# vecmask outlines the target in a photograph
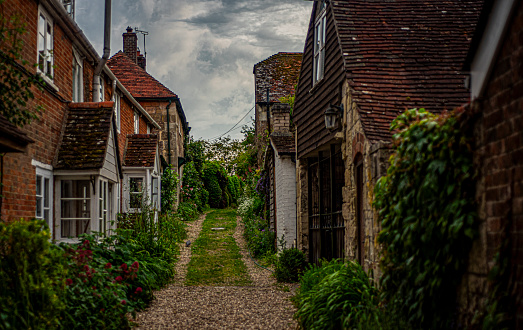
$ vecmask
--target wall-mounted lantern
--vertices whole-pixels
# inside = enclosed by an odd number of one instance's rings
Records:
[[[343,113],[343,103],[339,106],[333,105],[331,104],[329,108],[325,111],[324,116],[325,114],[325,126],[327,129],[332,130],[336,128],[337,126],[337,120],[342,117]]]

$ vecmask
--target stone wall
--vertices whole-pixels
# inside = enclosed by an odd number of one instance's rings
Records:
[[[372,144],[365,136],[361,122],[359,113],[356,109],[357,105],[353,103],[348,85],[345,83],[344,104],[345,113],[342,124],[343,130],[342,154],[345,165],[345,185],[342,191],[343,195],[343,203],[342,214],[346,224],[345,241],[346,257],[351,260],[358,260],[359,252],[359,243],[358,224],[356,214],[356,202],[357,198],[356,189],[355,162],[358,157],[362,157],[363,163],[363,211],[362,218],[364,231],[363,252],[363,268],[367,271],[371,270],[376,278],[380,277],[379,264],[379,247],[377,241],[377,236],[380,230],[377,215],[372,206],[374,194],[374,188],[376,181],[380,174],[386,172],[382,169],[386,166],[386,152],[383,144],[376,143]]]
[[[296,194],[297,224],[297,247],[306,254],[308,259],[309,245],[308,214],[308,174],[307,167],[308,169],[307,159],[298,159],[296,162]]]

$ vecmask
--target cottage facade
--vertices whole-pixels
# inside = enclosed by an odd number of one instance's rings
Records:
[[[481,7],[481,1],[452,1],[448,2],[428,1],[421,7],[417,1],[316,1],[312,11],[297,91],[293,118],[296,125],[298,246],[308,253],[310,262],[318,262],[320,258],[346,258],[359,261],[366,271],[371,270],[379,277],[377,235],[380,229],[376,213],[372,207],[374,186],[378,178],[385,173],[390,152],[391,135],[389,129],[390,122],[405,109],[425,108],[434,113],[450,110],[467,102],[469,95],[463,84],[466,77],[460,70],[466,55]],[[332,113],[337,120],[333,127],[326,128],[326,112]]]
[[[19,148],[20,153],[9,152],[2,156],[2,176],[3,184],[1,218],[7,221],[20,218],[43,218],[50,227],[52,238],[58,240],[75,239],[78,235],[95,231],[109,233],[115,226],[116,215],[122,209],[122,163],[125,151],[125,137],[129,134],[145,134],[159,126],[118,80],[106,66],[100,73],[100,90],[94,93],[93,84],[95,69],[101,59],[61,1],[53,0],[40,1],[26,0],[7,1],[2,4],[4,17],[19,15],[28,32],[20,36],[23,43],[23,59],[30,63],[38,63],[37,67],[27,66],[25,74],[40,74],[45,82],[41,90],[34,88],[35,97],[30,106],[43,105],[45,110],[31,124],[19,129],[14,129],[7,124],[2,124],[2,130],[12,134],[20,133],[26,148]]]
[[[266,202],[269,213],[269,226],[276,234],[279,243],[285,244],[277,244],[278,248],[295,246],[296,232],[295,143],[294,130],[291,122],[292,108],[290,104],[282,102],[286,98],[294,96],[294,88],[297,82],[302,54],[298,53],[286,53],[280,52],[254,65],[253,72],[255,79],[255,144],[258,151],[258,163],[264,170],[269,182],[269,195]]]
[[[127,32],[123,34],[123,52],[121,51],[112,56],[108,63],[109,67],[135,98],[155,121],[159,123],[160,127],[156,132],[160,143],[160,154],[168,165],[172,165],[178,172],[181,176],[181,169],[179,165],[183,163],[184,151],[184,140],[190,129],[187,122],[181,103],[180,98],[174,93],[153,77],[146,71],[145,58],[140,53],[137,47],[137,37],[132,28],[127,28]]]

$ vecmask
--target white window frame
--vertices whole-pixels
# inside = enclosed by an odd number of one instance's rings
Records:
[[[72,82],[72,102],[83,102],[84,98],[83,91],[83,58],[73,49],[73,66],[72,75],[73,73]]]
[[[161,186],[161,182],[160,177],[153,175],[151,177],[151,204],[152,208],[156,210],[160,210],[161,209],[160,194]]]
[[[104,102],[105,98],[105,81],[102,75],[101,74],[99,78],[100,88],[100,102]]]
[[[141,212],[141,207],[137,207],[133,207],[132,202],[133,195],[142,195],[141,200],[140,206],[144,203],[144,198],[147,198],[148,194],[147,187],[147,180],[145,176],[133,174],[128,176],[126,181],[127,185],[127,195],[128,197],[126,202],[127,208],[127,210],[134,213],[139,212]],[[134,179],[141,179],[142,181],[141,187],[141,191],[131,191],[131,189],[132,185],[130,181]]]
[[[122,97],[119,92],[115,91],[114,96],[114,106],[116,125],[118,133],[120,133],[120,127],[121,107],[121,97]]]
[[[51,237],[53,237],[53,225],[52,221],[53,213],[53,176],[52,167],[45,168],[37,166],[35,170],[36,181],[35,192],[36,201],[35,218],[45,220],[49,228],[51,233]],[[47,183],[47,195],[45,191],[46,181]],[[40,184],[40,191],[38,191],[38,187]]]
[[[54,76],[54,67],[53,69],[54,61],[53,47],[54,41],[54,25],[53,20],[49,14],[45,10],[42,6],[39,6],[37,22],[37,55],[36,53],[37,72],[41,73],[44,77],[52,81]],[[43,21],[44,26],[40,26]]]
[[[320,13],[315,23],[314,36],[314,46],[313,69],[313,85],[322,80],[324,76],[325,58],[325,52],[326,30],[326,8],[325,1],[322,1],[320,5]]]
[[[101,179],[98,182],[98,203],[99,201],[98,210],[98,219],[99,221],[98,226],[98,230],[100,234],[107,234],[107,224],[110,220],[110,208],[109,185],[109,181]]]
[[[134,113],[134,134],[139,134],[139,114],[136,110]]]
[[[74,243],[79,241],[77,226],[81,225],[85,225],[85,221],[90,221],[85,233],[89,233],[98,232],[102,235],[108,236],[111,235],[116,227],[116,215],[118,211],[119,193],[119,184],[99,175],[93,175],[81,174],[79,175],[59,175],[54,177],[55,197],[56,195],[54,211],[56,239],[58,241]],[[88,196],[75,196],[71,197],[63,195],[62,184],[65,181],[88,181]],[[78,218],[62,218],[64,202],[82,201],[86,200],[85,209],[79,212],[87,212],[88,215]],[[72,236],[62,236],[65,231],[65,221],[73,221],[69,225],[74,235]],[[74,208],[79,206],[82,207],[82,203],[78,202],[78,204],[72,206],[74,212]],[[85,232],[81,229],[80,234]]]
[[[78,239],[78,234],[90,233],[93,228],[93,214],[96,214],[96,204],[92,202],[96,200],[93,191],[92,181],[91,178],[72,176],[70,177],[65,177],[55,181],[55,187],[58,195],[57,202],[58,204],[56,212],[57,217],[58,237],[59,240],[66,240],[70,237],[73,241]],[[63,187],[62,183],[66,181],[84,181],[88,183],[83,192],[83,196],[70,196],[64,196]],[[78,217],[73,217],[63,218],[63,204],[66,202],[77,202],[84,202],[80,204],[83,209],[79,211],[86,214],[86,216]],[[65,225],[65,221],[70,221],[71,230],[75,231],[74,235],[64,236]],[[78,225],[83,226],[86,220],[89,222],[89,226],[87,226],[85,231],[76,229]]]
[[[147,134],[150,134],[151,132],[151,127],[148,123],[147,125]]]

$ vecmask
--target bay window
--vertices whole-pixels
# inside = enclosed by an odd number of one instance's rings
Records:
[[[60,187],[61,194],[60,201],[61,236],[62,238],[69,237],[77,237],[82,234],[91,232],[90,228],[91,212],[91,182],[88,180],[62,180]]]

